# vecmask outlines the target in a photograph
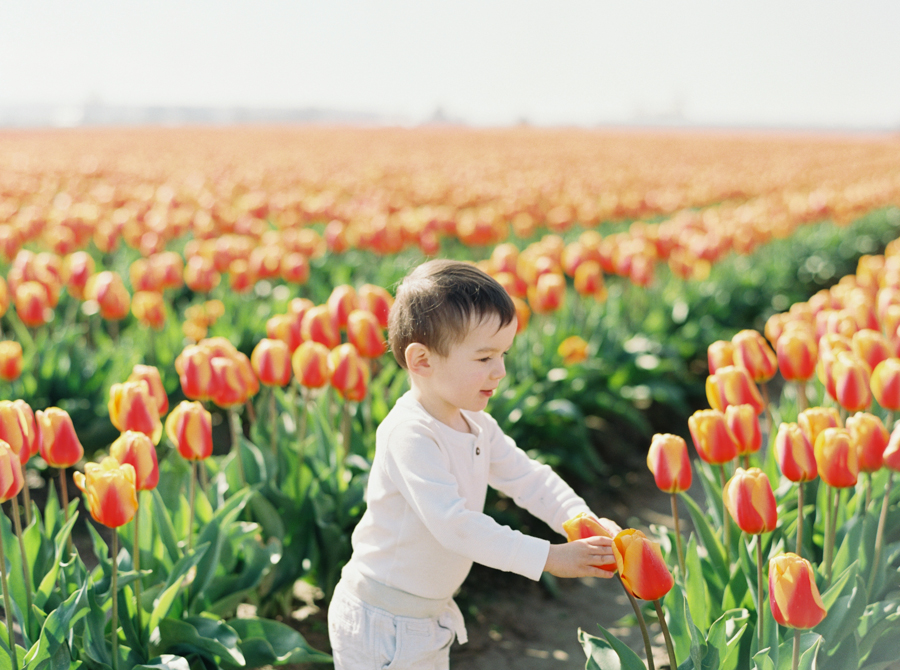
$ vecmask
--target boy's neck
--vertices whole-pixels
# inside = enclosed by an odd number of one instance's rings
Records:
[[[438,399],[433,397],[411,379],[411,393],[413,398],[425,409],[427,413],[440,422],[459,432],[468,433],[472,432],[471,428],[468,422],[462,414],[460,409],[453,407],[448,407]]]

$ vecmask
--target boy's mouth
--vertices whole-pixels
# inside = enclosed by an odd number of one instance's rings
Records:
[[[493,395],[494,389],[490,389],[492,390],[481,390],[481,394],[485,395],[486,397],[490,397]]]

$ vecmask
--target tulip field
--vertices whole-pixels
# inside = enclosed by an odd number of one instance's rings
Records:
[[[329,664],[329,654],[310,645],[290,622],[298,581],[321,589],[326,605],[350,552],[350,534],[362,513],[375,429],[408,384],[384,342],[395,286],[413,266],[435,256],[473,261],[499,281],[516,302],[519,333],[506,361],[507,375],[488,410],[528,454],[553,466],[580,492],[603,488],[645,458],[659,488],[672,496],[672,525],[625,530],[614,538],[616,570],[646,643],[631,650],[606,629],[578,632],[589,669],[654,668],[651,631],[661,630],[670,669],[891,668],[900,645],[900,429],[893,429],[900,404],[900,142],[896,137],[532,129],[251,127],[0,131],[0,499],[5,505],[0,520],[0,668],[177,669]],[[493,494],[485,511],[501,522],[538,534],[529,517]],[[570,540],[605,531],[584,517],[566,523]]]

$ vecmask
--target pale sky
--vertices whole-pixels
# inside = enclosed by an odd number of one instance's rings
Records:
[[[900,3],[895,0],[793,2],[789,0],[726,1],[476,0],[433,1],[385,0],[253,1],[223,0],[19,0],[0,3],[0,105],[81,104],[92,98],[109,104],[323,108],[380,114],[413,124],[429,118],[439,106],[449,116],[478,125],[504,125],[524,119],[539,125],[599,125],[678,115],[694,125],[724,125],[900,129]]]

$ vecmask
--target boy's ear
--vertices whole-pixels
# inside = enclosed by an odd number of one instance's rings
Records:
[[[423,377],[430,376],[433,371],[431,364],[431,352],[426,346],[420,343],[415,342],[408,345],[405,351],[405,355],[407,366],[409,372]]]

